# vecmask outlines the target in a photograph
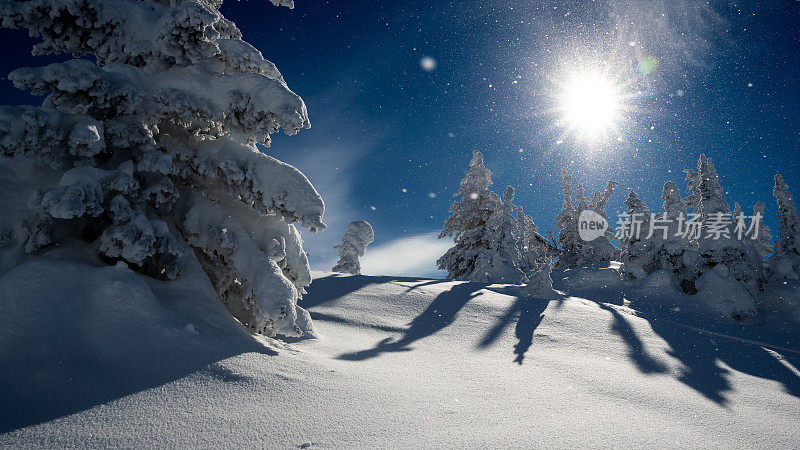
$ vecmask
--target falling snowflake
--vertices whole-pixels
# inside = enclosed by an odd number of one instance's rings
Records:
[[[420,59],[420,67],[425,71],[430,72],[436,69],[437,65],[437,61],[433,58],[428,56],[425,56]]]

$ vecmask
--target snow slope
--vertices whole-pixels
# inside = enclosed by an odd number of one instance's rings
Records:
[[[517,297],[522,288],[425,279],[317,274],[301,305],[310,310],[321,339],[286,343],[251,338],[218,304],[194,267],[180,280],[170,283],[149,280],[123,267],[98,267],[61,260],[56,256],[29,261],[0,277],[0,398],[0,446],[84,446],[369,447],[529,447],[533,446],[794,447],[800,440],[800,358],[796,327],[766,326],[747,327],[692,313],[692,300],[674,292],[656,277],[637,290],[616,281],[614,267],[587,272],[554,272],[555,288],[575,293],[549,301]],[[658,307],[668,299],[672,307]]]

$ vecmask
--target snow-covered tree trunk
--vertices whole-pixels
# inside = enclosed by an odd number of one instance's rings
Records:
[[[181,275],[179,260],[192,248],[229,311],[254,332],[299,336],[312,331],[309,316],[295,303],[311,280],[307,260],[295,222],[314,230],[323,229],[324,203],[314,188],[300,171],[260,152],[257,144],[270,145],[270,134],[282,129],[290,135],[310,126],[304,102],[289,89],[278,70],[243,38],[236,26],[219,12],[220,0],[32,0],[0,3],[0,20],[4,27],[29,29],[30,36],[40,38],[33,54],[73,54],[75,59],[42,67],[17,69],[8,76],[16,87],[46,96],[41,107],[0,106],[0,157],[35,165],[39,183],[27,214],[15,219],[24,224],[12,241],[32,254],[52,243],[71,241],[86,242],[110,263],[121,261],[149,275],[171,280]],[[77,57],[90,54],[96,62]],[[272,1],[292,7],[292,1]]]

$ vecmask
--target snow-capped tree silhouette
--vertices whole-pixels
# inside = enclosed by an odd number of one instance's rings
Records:
[[[437,262],[437,267],[448,272],[448,278],[459,279],[469,279],[475,281],[486,281],[486,276],[484,263],[478,263],[479,259],[487,259],[491,247],[490,238],[487,234],[487,221],[502,203],[501,199],[488,188],[492,185],[491,171],[484,166],[482,152],[475,150],[466,176],[461,180],[460,185],[454,196],[461,196],[460,200],[453,202],[449,210],[450,215],[444,221],[444,230],[440,233],[439,238],[452,237],[455,244]]]
[[[780,237],[775,246],[774,252],[770,260],[771,272],[780,279],[798,279],[800,275],[800,219],[791,193],[781,174],[775,174],[773,195],[777,200]]]
[[[359,257],[363,256],[368,245],[374,241],[374,232],[372,227],[368,222],[361,220],[357,220],[349,223],[347,228],[339,244],[334,247],[338,251],[339,259],[337,263],[332,269],[333,272],[353,274],[360,274],[361,272]]]

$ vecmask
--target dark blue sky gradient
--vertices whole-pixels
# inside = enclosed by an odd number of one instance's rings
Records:
[[[403,236],[439,230],[474,148],[483,151],[499,194],[509,184],[517,188],[517,201],[545,232],[552,229],[561,204],[560,167],[567,167],[590,193],[602,189],[609,178],[621,184],[608,206],[609,214],[622,209],[627,190],[633,187],[653,210],[661,211],[661,186],[670,179],[684,188],[682,169],[694,167],[701,152],[714,158],[729,202],[739,201],[747,213],[758,200],[767,202],[768,223],[777,229],[771,177],[780,171],[797,196],[800,192],[800,4],[795,0],[701,4],[692,0],[619,0],[614,2],[448,1],[296,1],[296,9],[275,8],[261,0],[227,1],[221,10],[240,27],[246,39],[277,65],[290,87],[306,101],[313,126],[294,137],[276,136],[268,153],[301,168],[327,201],[329,230],[307,239],[312,261],[318,264],[333,257],[332,246],[350,220],[365,219],[374,224],[377,246]],[[561,132],[550,110],[564,73],[583,71],[582,57],[591,56],[603,62],[623,80],[631,97],[614,138],[591,144]],[[22,31],[1,30],[0,71],[5,74],[19,65],[39,65],[64,58],[31,58],[30,41]],[[36,103],[40,101],[15,90],[4,77],[0,85],[2,103]],[[644,75],[636,68],[643,57],[656,58],[656,70]],[[436,59],[437,68],[429,73],[419,67],[423,55]]]

